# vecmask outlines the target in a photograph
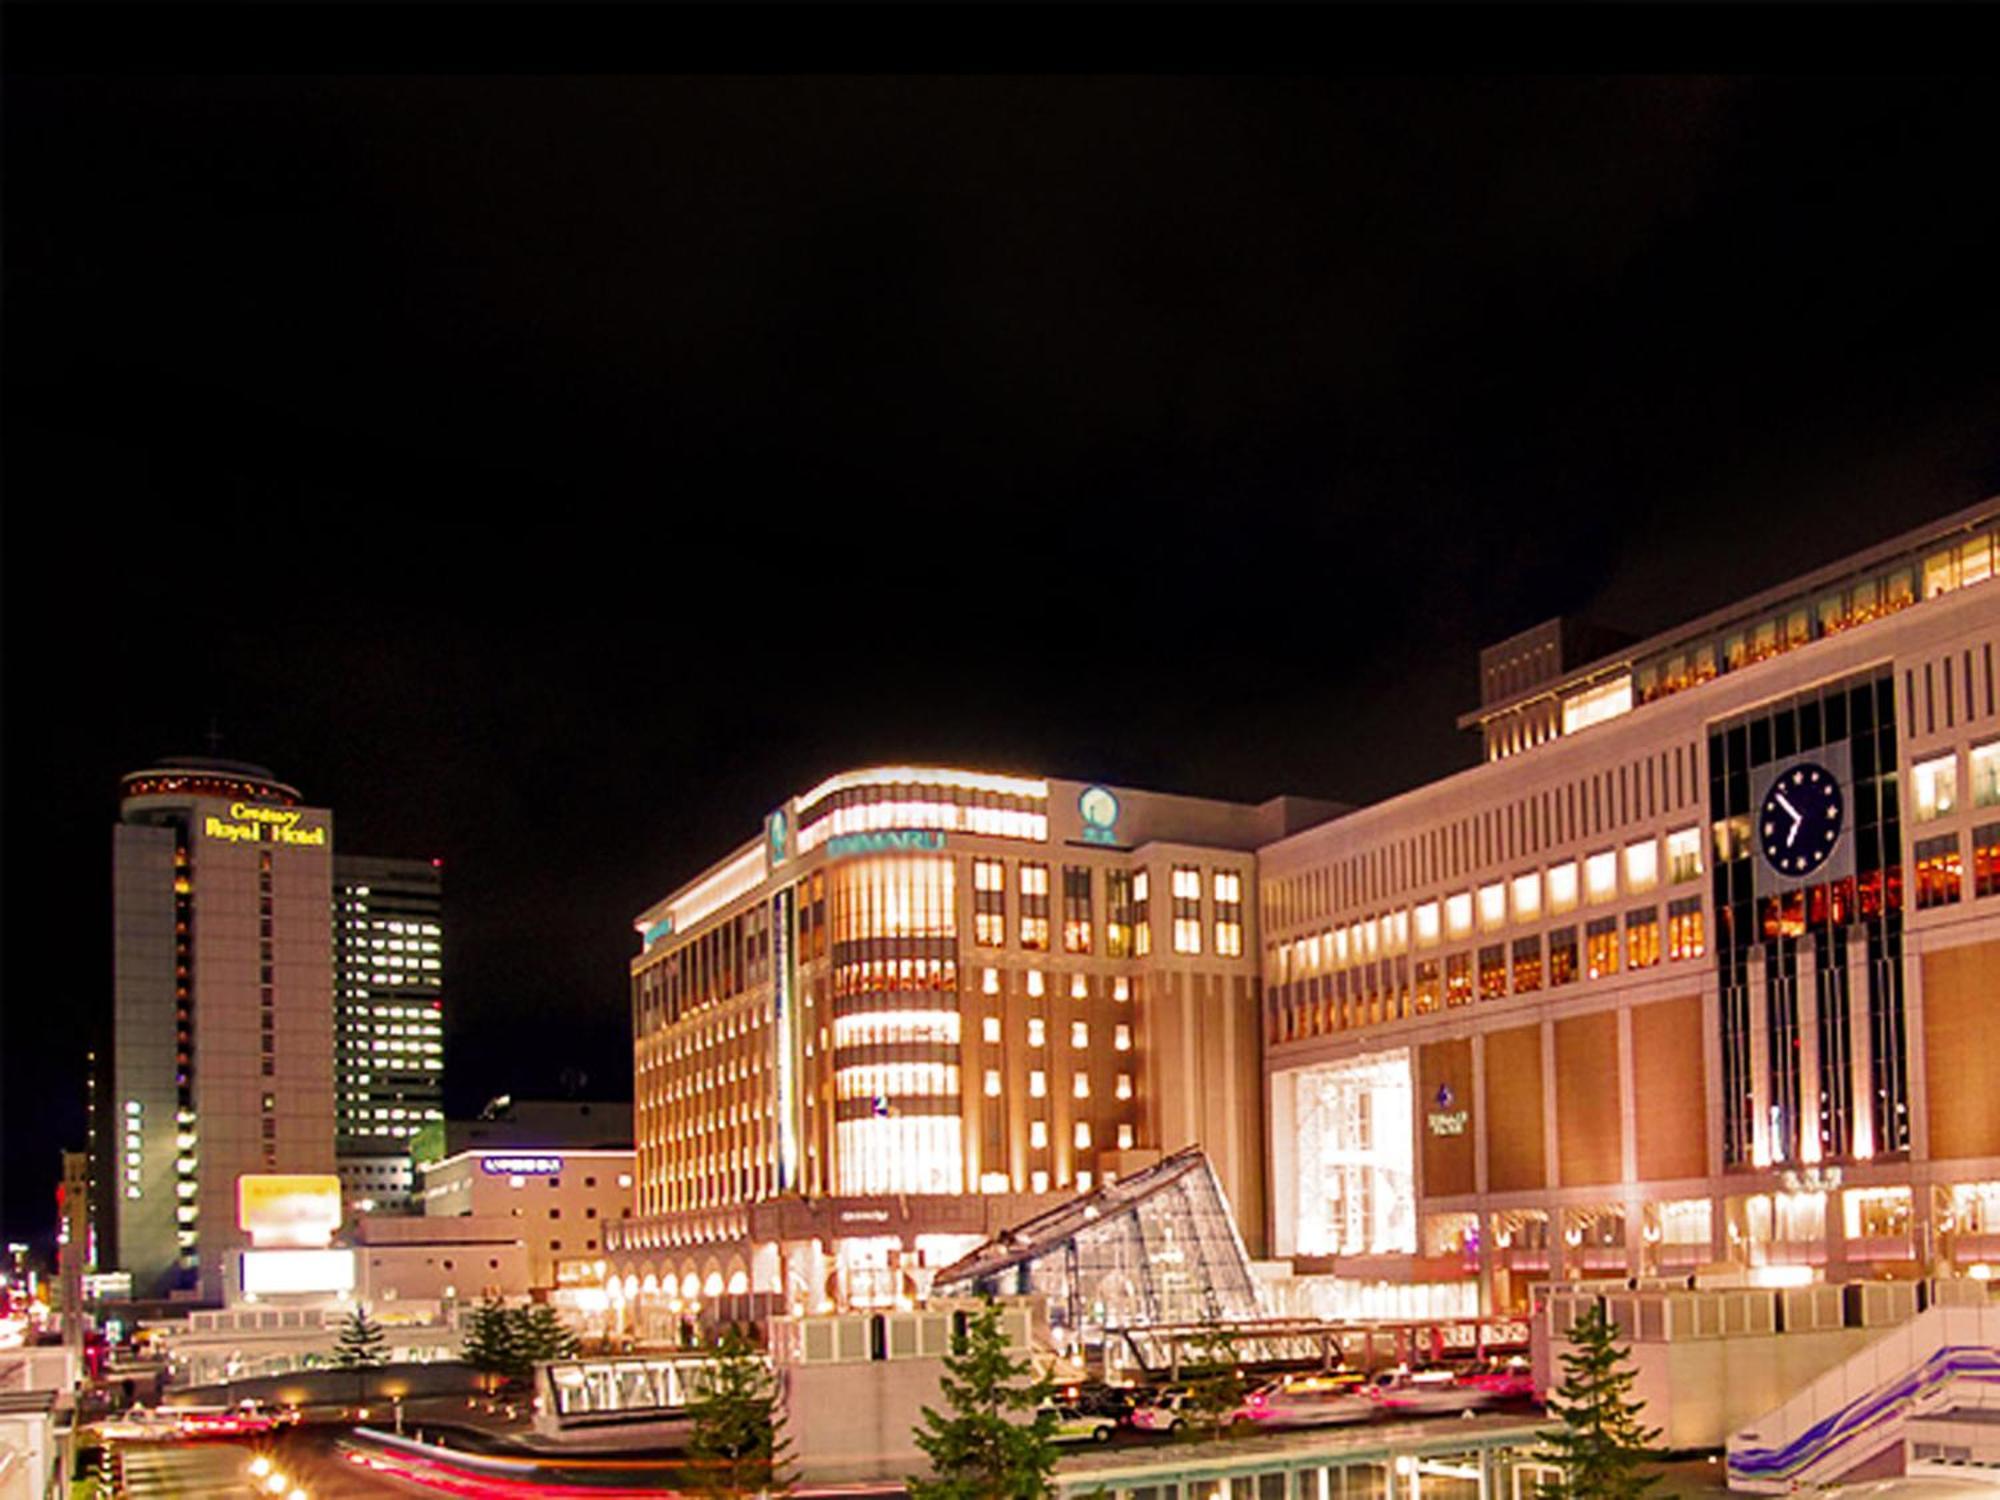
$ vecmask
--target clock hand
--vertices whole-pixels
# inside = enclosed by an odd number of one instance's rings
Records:
[[[1794,820],[1798,820],[1801,816],[1781,792],[1773,793],[1773,800],[1785,810]]]

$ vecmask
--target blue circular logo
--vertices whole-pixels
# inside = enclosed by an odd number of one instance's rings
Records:
[[[1094,829],[1108,831],[1114,827],[1119,815],[1119,805],[1115,795],[1106,788],[1098,785],[1094,785],[1081,792],[1078,801],[1078,811],[1086,825]]]
[[[1455,1102],[1455,1095],[1450,1085],[1446,1083],[1440,1085],[1437,1091],[1436,1098],[1437,1107],[1441,1110],[1449,1110]]]

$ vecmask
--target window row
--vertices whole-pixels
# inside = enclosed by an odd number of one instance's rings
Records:
[[[1914,841],[1912,852],[1916,907],[1921,910],[1957,904],[1964,895],[1964,873],[1959,833],[1952,833]],[[1971,830],[1973,891],[1975,899],[2000,895],[2000,823],[1988,823]]]
[[[1405,953],[1413,943],[1419,949],[1513,924],[1531,923],[1587,905],[1607,904],[1622,894],[1637,895],[1657,888],[1661,880],[1661,853],[1664,846],[1666,884],[1677,885],[1697,881],[1704,871],[1700,829],[1689,827],[1671,832],[1663,839],[1645,839],[1572,860],[1392,912],[1275,945],[1271,953],[1278,983]]]
[[[1580,928],[1571,925],[1434,959],[1392,959],[1323,977],[1299,978],[1270,986],[1269,1040],[1286,1041],[1502,998],[1705,957],[1708,942],[1702,897],[1690,896],[1667,903],[1663,928],[1660,907],[1647,907],[1591,920]]]
[[[1910,820],[1923,823],[1947,816],[1962,808],[1957,753],[1953,752],[1914,763],[1910,768],[1909,789]],[[2000,739],[1986,744],[1972,747],[1967,756],[1971,805],[1976,808],[2000,805]]]

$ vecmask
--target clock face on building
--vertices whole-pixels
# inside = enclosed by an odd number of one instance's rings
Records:
[[[1836,777],[1824,767],[1810,762],[1801,762],[1785,769],[1774,781],[1758,813],[1759,847],[1770,866],[1782,876],[1798,878],[1815,872],[1833,853],[1844,825],[1844,797]]]

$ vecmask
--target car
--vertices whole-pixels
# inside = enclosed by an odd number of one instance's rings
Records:
[[[1519,1356],[1509,1358],[1496,1358],[1483,1367],[1470,1370],[1462,1377],[1462,1383],[1489,1391],[1499,1400],[1532,1399],[1537,1393],[1529,1360]]]
[[[1358,1375],[1333,1375],[1275,1380],[1255,1389],[1232,1416],[1232,1422],[1248,1422],[1276,1428],[1336,1425],[1366,1421],[1377,1415],[1381,1408],[1361,1394],[1362,1378]]]
[[[1452,1371],[1445,1369],[1422,1369],[1413,1371],[1404,1366],[1378,1374],[1366,1389],[1366,1396],[1386,1410],[1403,1415],[1421,1415],[1445,1413],[1466,1413],[1492,1405],[1498,1398],[1493,1391],[1460,1382]]]
[[[1133,1427],[1140,1430],[1173,1434],[1181,1430],[1188,1422],[1188,1392],[1182,1388],[1150,1392],[1138,1397],[1128,1420]]]
[[[1116,1418],[1097,1413],[1084,1411],[1074,1406],[1055,1406],[1041,1409],[1053,1412],[1055,1420],[1052,1440],[1060,1443],[1085,1441],[1096,1443],[1108,1442],[1119,1424]]]
[[[1140,1394],[1130,1387],[1094,1382],[1064,1388],[1056,1394],[1057,1405],[1069,1406],[1088,1414],[1106,1416],[1120,1423],[1127,1422]]]

